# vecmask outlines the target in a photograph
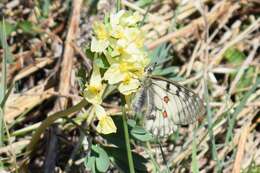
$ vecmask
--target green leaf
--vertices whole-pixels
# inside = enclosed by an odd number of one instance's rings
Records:
[[[95,167],[95,165],[96,157],[92,156],[88,156],[90,157],[86,157],[84,163],[85,167],[89,170],[91,170],[92,173],[95,173],[96,172]]]
[[[104,147],[104,148],[110,157],[112,157],[117,166],[126,173],[129,173],[128,160],[127,160],[125,147],[121,148],[111,147],[106,147],[108,146]],[[146,167],[146,163],[149,161],[142,156],[134,152],[132,152],[135,169],[135,172],[138,173],[146,173],[148,172]]]
[[[42,1],[42,7],[43,15],[44,17],[48,17],[49,13],[49,10],[51,5],[50,0],[46,0]]]
[[[260,171],[260,165],[257,165],[255,161],[256,160],[252,160],[250,164],[246,169],[241,172],[244,173],[259,173]]]
[[[136,2],[136,5],[143,8],[144,7],[149,5],[154,1],[152,0],[140,0]]]
[[[252,83],[254,77],[255,71],[255,67],[249,67],[246,71],[243,76],[239,82],[237,87],[238,89],[242,89],[250,86]]]
[[[142,142],[145,142],[153,140],[153,137],[151,133],[141,134],[143,135],[132,133],[130,134],[136,139]]]
[[[156,69],[153,73],[153,75],[157,75],[164,76],[172,77],[176,76],[177,72],[178,74],[179,68],[180,67],[172,66],[170,67],[168,67],[160,69]]]
[[[125,140],[123,140],[124,138],[123,128],[123,124],[121,116],[112,116],[114,122],[117,128],[117,133],[113,134],[103,135],[101,136],[106,139],[108,143],[109,143],[114,145],[118,147],[101,147],[106,151],[110,158],[112,158],[116,164],[116,165],[120,167],[120,169],[125,171],[125,173],[128,173],[129,168],[128,167],[128,161],[126,155],[127,154]],[[135,168],[136,172],[141,173],[146,172],[147,169],[145,165],[148,161],[137,153],[132,152],[134,163]],[[135,122],[134,120],[128,120],[128,125],[130,126],[136,123]],[[131,125],[129,125],[130,122]],[[124,156],[126,157],[121,157]]]
[[[98,145],[92,145],[91,150],[91,155],[85,158],[85,162],[84,163],[86,168],[92,171],[93,172],[106,172],[108,170],[110,162],[109,159],[108,155],[105,150]]]
[[[151,63],[157,62],[158,64],[162,64],[167,61],[173,58],[169,57],[169,51],[171,47],[171,44],[167,45],[167,43],[163,43],[165,44],[162,44],[154,50],[151,53],[150,51],[148,56],[151,60]]]
[[[140,134],[146,134],[147,133],[143,128],[139,126],[135,126],[131,131],[131,133]]]
[[[15,25],[11,24],[6,21],[5,22],[5,33],[7,38],[14,30],[15,32],[15,27],[16,29]],[[1,22],[0,25],[0,32],[3,32],[3,22]],[[3,39],[1,37],[0,35],[0,39]]]
[[[136,126],[136,121],[131,119],[128,119],[127,124],[128,122],[128,125],[132,128]]]
[[[81,66],[77,72],[76,75],[80,88],[81,91],[83,91],[85,87],[85,85],[87,81],[87,76],[86,75],[87,73],[85,68]]]
[[[98,157],[96,159],[96,166],[98,171],[102,172],[106,172],[109,166],[109,158],[105,150],[99,146],[97,145],[93,145],[92,148],[92,150],[96,152],[98,155]]]
[[[230,47],[229,50],[228,48],[224,54],[225,59],[230,63],[237,64],[241,64],[246,57],[245,54],[236,48],[234,47]]]
[[[168,140],[172,142],[173,143],[174,143],[179,140],[180,135],[179,134],[179,129],[178,129],[172,133],[169,137]]]
[[[95,53],[91,51],[89,46],[90,45],[86,46],[85,51],[86,56],[93,61],[95,54]]]
[[[174,81],[177,82],[186,80],[186,78],[180,76],[176,76],[174,77],[170,77],[169,79]]]
[[[142,142],[146,142],[152,140],[153,138],[152,134],[146,131],[146,130],[139,126],[134,127],[131,131],[131,135],[136,139]]]
[[[94,62],[92,63],[97,64],[98,67],[103,69],[107,69],[109,66],[109,64],[105,56],[103,54],[99,56],[94,58]]]
[[[7,38],[14,29],[15,28],[11,28],[15,26],[12,26],[5,21],[3,19],[0,23],[0,43],[1,47],[4,49],[4,55],[6,59],[6,63],[9,64],[11,64],[13,61],[13,56],[7,43]]]
[[[41,29],[37,26],[31,22],[29,21],[22,21],[18,23],[18,27],[25,33],[33,35],[37,34],[41,32]]]

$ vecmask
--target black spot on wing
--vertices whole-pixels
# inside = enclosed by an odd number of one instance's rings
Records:
[[[170,90],[170,83],[167,83],[166,85],[166,89],[169,90]]]

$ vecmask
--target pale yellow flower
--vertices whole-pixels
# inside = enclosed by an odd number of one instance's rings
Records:
[[[111,13],[110,16],[110,23],[113,29],[114,26],[115,28],[115,26],[120,24],[120,20],[121,22],[123,15],[127,12],[124,10],[120,10],[119,12],[115,13]]]
[[[119,64],[112,64],[109,69],[105,72],[104,76],[104,80],[107,80],[110,85],[116,84],[119,83],[119,87],[118,88],[121,94],[128,95],[134,92],[136,92],[140,85],[138,78],[140,78],[143,73],[143,67],[138,68],[140,67],[135,66],[135,64],[131,63],[123,63],[123,62]]]
[[[102,81],[99,69],[95,64],[93,67],[93,71],[91,76],[89,84],[86,84],[86,87],[84,91],[84,98],[89,102],[93,104],[101,104],[102,102],[102,98],[103,92],[105,88],[102,83]]]
[[[105,79],[103,80],[107,80],[110,85],[116,84],[122,81],[123,81],[127,74],[123,71],[122,70],[120,66],[120,64],[118,64],[114,63],[114,65],[113,63],[105,73],[103,78]]]
[[[118,89],[120,92],[121,93],[125,95],[130,95],[132,93],[136,92],[140,86],[140,81],[137,79],[129,77],[130,78],[126,78],[124,81],[123,80],[120,84],[118,88]]]
[[[142,20],[142,16],[137,12],[136,12],[132,14],[129,12],[128,13],[124,13],[126,14],[122,17],[122,25],[130,26],[134,26],[135,25]]]
[[[98,40],[108,40],[109,38],[109,32],[106,28],[106,27],[103,23],[99,22],[95,22],[93,26],[93,29],[95,33]]]
[[[124,94],[126,96],[137,91],[141,84],[140,81],[144,74],[144,69],[149,63],[148,55],[144,48],[144,33],[138,28],[138,24],[143,18],[137,13],[128,12],[122,9],[118,12],[110,15],[110,18],[106,24],[98,22],[94,23],[93,28],[95,35],[92,39],[90,49],[92,52],[96,52],[95,56],[104,55],[109,65],[108,69],[106,69],[102,78],[99,68],[95,63],[94,65],[90,80],[84,91],[84,98],[93,105],[92,114],[95,117],[99,120],[98,124],[96,128],[98,132],[104,134],[115,133],[117,129],[112,119],[101,105],[103,93],[107,85],[116,85],[120,93]]]
[[[104,52],[109,45],[109,41],[107,40],[97,40],[94,36],[91,41],[91,49],[89,49],[93,52],[97,52],[99,53]]]
[[[124,36],[125,39],[128,40],[129,43],[133,43],[136,44],[136,47],[141,48],[145,47],[144,46],[144,38],[145,40],[144,34],[140,28],[134,27],[130,27],[132,28],[125,28],[123,32]]]
[[[104,24],[99,22],[95,22],[93,28],[96,37],[93,37],[91,43],[91,51],[94,52],[104,52],[109,45],[109,39],[110,37],[109,32]]]
[[[110,36],[117,39],[122,38],[124,35],[124,30],[123,26],[119,25],[113,25],[115,26],[111,26],[110,31]]]
[[[110,17],[110,23],[112,26],[113,28],[116,25],[120,25],[126,27],[133,26],[135,25],[142,20],[142,18],[139,14],[138,12],[133,13],[125,11],[126,10],[120,10],[120,11],[114,14],[111,14]]]
[[[111,117],[107,115],[106,111],[105,110],[102,106],[98,105],[94,105],[95,113],[99,121],[97,126],[96,129],[99,133],[105,134],[116,133],[117,129]]]
[[[105,25],[101,23],[95,23],[94,29],[97,39],[92,39],[91,47],[91,51],[96,52],[103,52],[111,66],[104,72],[103,80],[107,80],[110,85],[118,84],[118,89],[122,94],[127,95],[135,91],[139,88],[140,84],[140,79],[144,73],[144,68],[148,65],[149,61],[146,51],[144,49],[144,35],[138,27],[137,23],[141,21],[142,17],[138,13],[134,13],[128,12],[124,10],[120,10],[118,13],[112,14],[111,13],[109,22]]]

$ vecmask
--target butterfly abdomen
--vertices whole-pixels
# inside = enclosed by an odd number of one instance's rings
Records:
[[[140,113],[142,112],[142,108],[144,107],[146,99],[146,93],[144,88],[143,87],[139,90],[141,91],[137,94],[136,93],[134,100],[136,101],[134,101],[132,106],[133,108],[134,113],[137,114],[135,113]]]

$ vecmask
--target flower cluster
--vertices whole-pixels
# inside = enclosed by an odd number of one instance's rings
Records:
[[[104,67],[98,66],[98,62],[93,64],[93,70],[90,81],[86,86],[85,95],[86,100],[94,105],[95,113],[96,117],[100,120],[97,129],[100,133],[111,133],[116,131],[116,128],[111,118],[106,113],[103,107],[101,106],[103,93],[107,85],[116,85],[120,93],[124,95],[129,95],[132,93],[136,92],[140,85],[140,79],[144,74],[144,69],[149,63],[148,55],[144,48],[144,35],[138,26],[138,24],[142,18],[138,13],[133,13],[122,10],[114,14],[111,14],[109,18],[104,22],[96,22],[93,27],[95,35],[92,39],[90,49],[95,55],[93,61],[97,60],[105,61],[108,65]],[[101,68],[104,73],[100,73]]]

